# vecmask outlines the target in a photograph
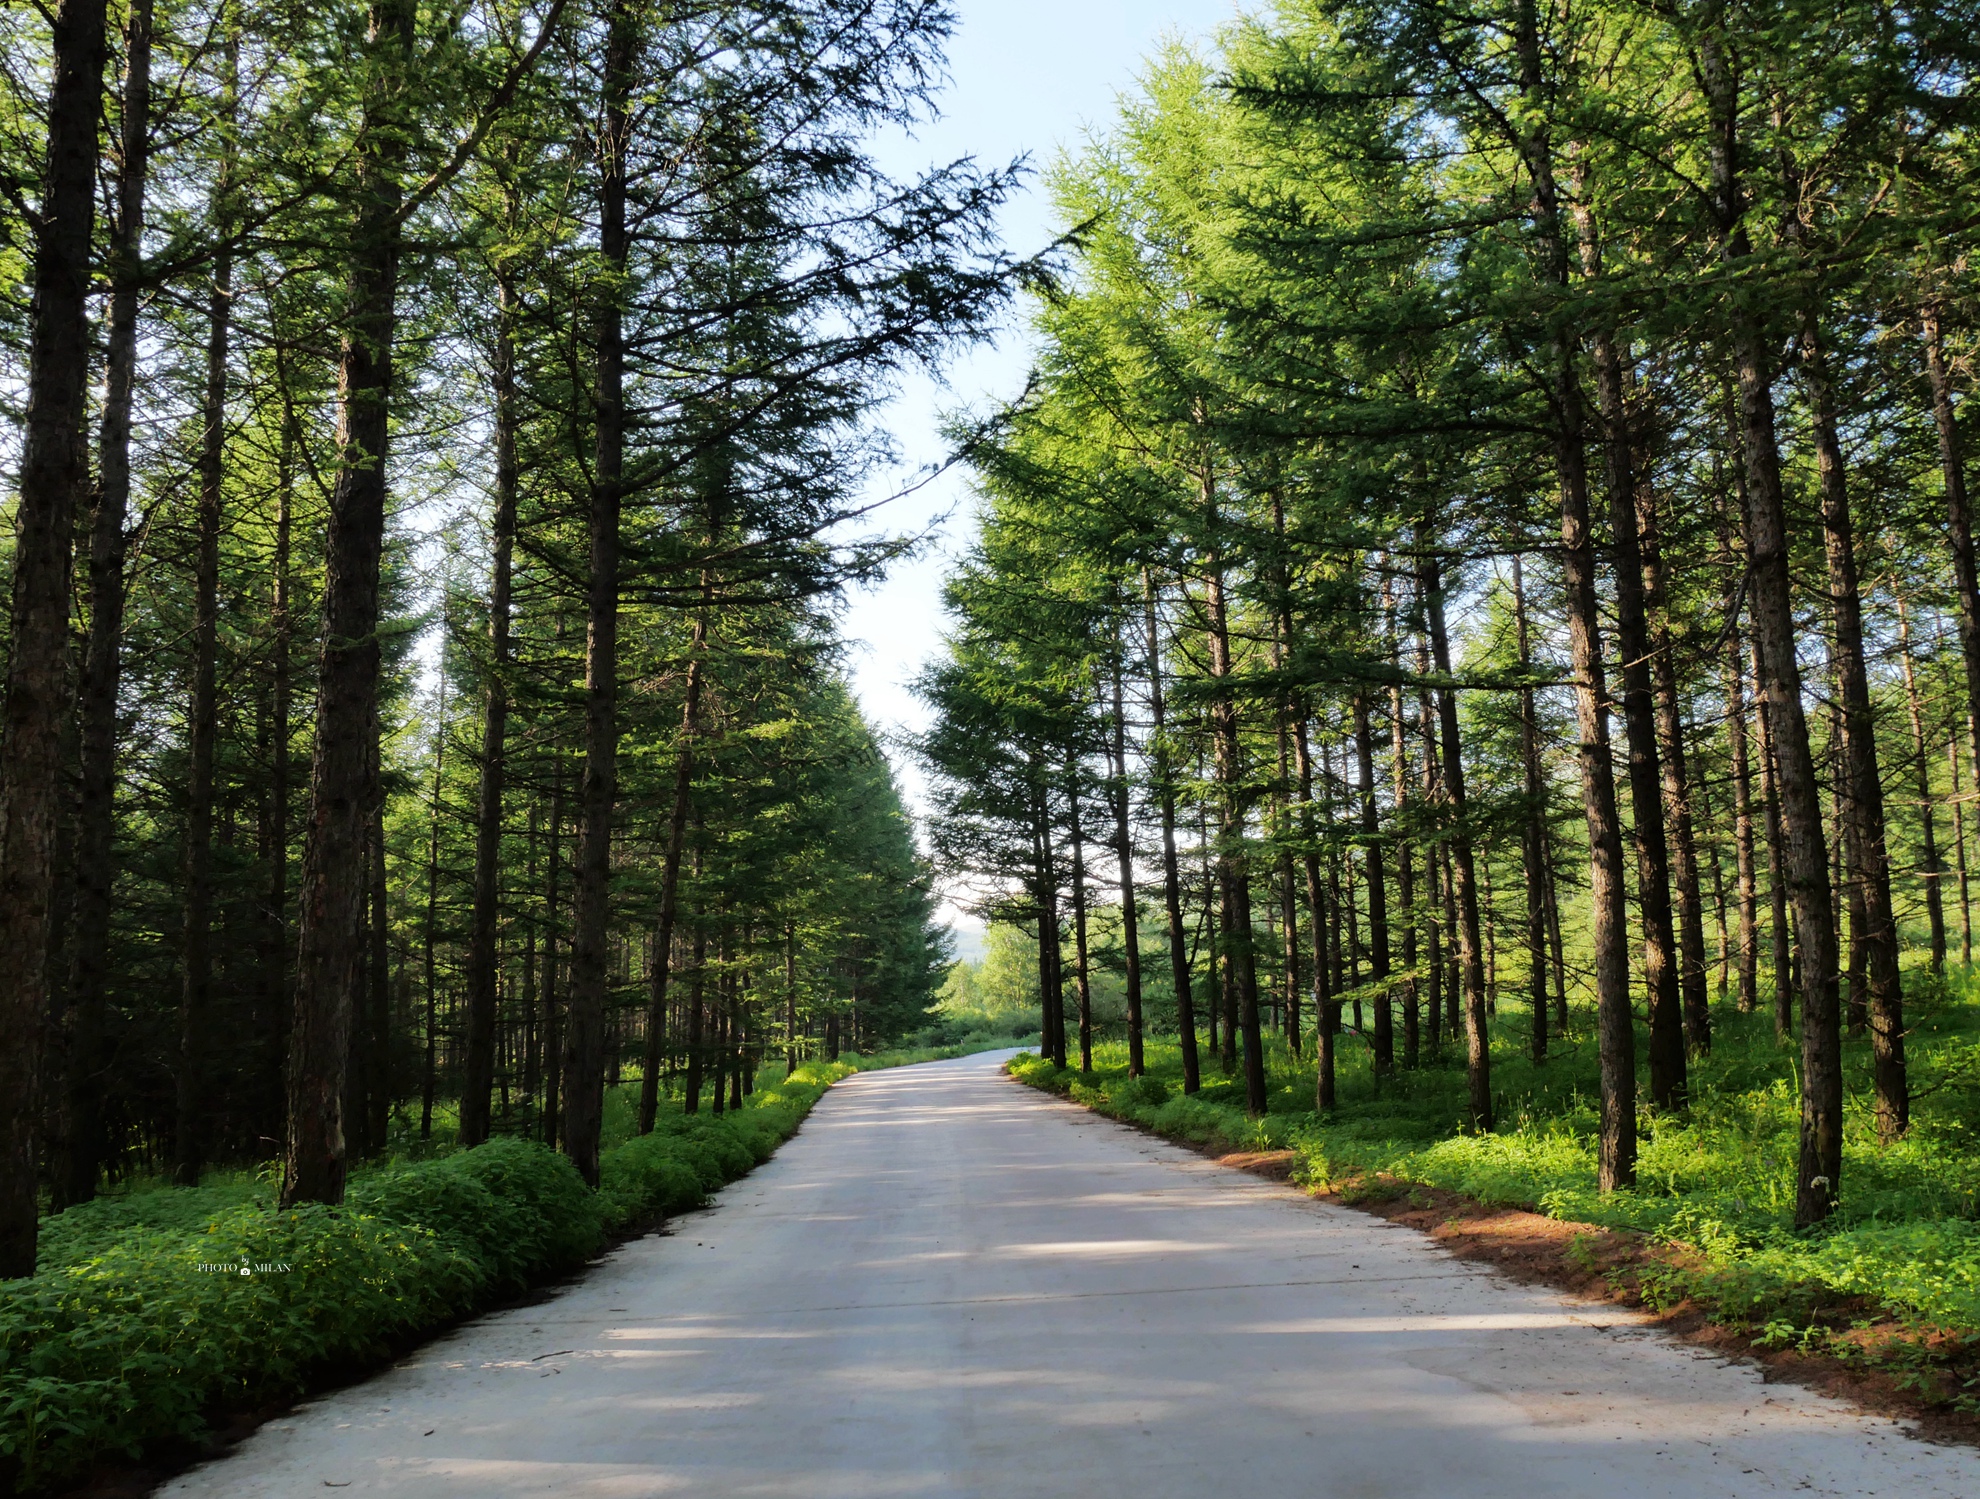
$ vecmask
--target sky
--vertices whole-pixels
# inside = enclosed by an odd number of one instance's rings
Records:
[[[1108,128],[1121,95],[1132,90],[1146,58],[1167,37],[1204,38],[1236,14],[1235,0],[956,0],[959,23],[948,52],[952,84],[940,97],[941,118],[920,128],[911,140],[889,140],[876,154],[897,175],[969,155],[988,167],[1028,157],[1034,174],[1001,214],[1001,235],[1012,254],[1029,255],[1049,245],[1056,227],[1039,175],[1061,148],[1076,147],[1088,131]],[[939,591],[950,561],[968,545],[971,509],[967,475],[957,468],[880,513],[887,531],[922,532],[946,515],[924,556],[895,566],[883,584],[854,593],[843,621],[854,691],[875,729],[891,741],[922,728],[928,716],[908,685],[939,646],[943,623]],[[906,380],[885,415],[908,473],[945,455],[939,427],[945,411],[987,411],[1022,392],[1033,350],[1019,315],[991,341],[959,354],[937,377],[916,375]],[[925,807],[924,779],[899,747],[889,747],[904,792],[917,814]],[[951,909],[946,913],[969,950],[975,924]]]

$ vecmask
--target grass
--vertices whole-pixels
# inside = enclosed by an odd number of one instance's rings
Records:
[[[1244,1114],[1242,1083],[1207,1058],[1202,1090],[1183,1097],[1179,1047],[1172,1041],[1150,1045],[1147,1075],[1129,1079],[1124,1045],[1098,1046],[1092,1072],[1058,1069],[1030,1054],[1013,1062],[1016,1077],[1173,1138],[1230,1150],[1292,1150],[1295,1180],[1318,1191],[1383,1177],[1616,1229],[1682,1248],[1657,1293],[1666,1303],[1690,1297],[1722,1321],[1771,1340],[1881,1363],[1937,1400],[1980,1414],[1980,1381],[1968,1377],[1980,1348],[1980,974],[1943,979],[1916,968],[1906,974],[1913,1126],[1905,1139],[1885,1147],[1874,1137],[1867,1040],[1846,1042],[1846,1136],[1841,1209],[1821,1229],[1797,1233],[1792,1224],[1799,1113],[1795,1050],[1777,1044],[1769,1017],[1717,1009],[1713,1053],[1692,1062],[1690,1107],[1668,1116],[1641,1109],[1638,1185],[1606,1195],[1596,1191],[1596,1055],[1587,1021],[1538,1066],[1525,1054],[1527,1014],[1507,1006],[1495,1021],[1493,1077],[1497,1131],[1481,1136],[1464,1133],[1466,1074],[1456,1051],[1378,1081],[1361,1038],[1341,1037],[1337,1107],[1324,1117],[1314,1111],[1311,1074],[1276,1037],[1268,1047],[1269,1112],[1256,1120]]]
[[[1002,1037],[803,1065],[788,1079],[781,1064],[764,1068],[743,1108],[686,1115],[669,1099],[651,1135],[635,1134],[636,1082],[607,1091],[599,1190],[589,1191],[567,1159],[531,1141],[503,1136],[470,1151],[454,1144],[450,1110],[433,1137],[404,1139],[395,1158],[354,1171],[344,1205],[279,1209],[275,1167],[211,1175],[195,1189],[144,1181],[44,1220],[37,1275],[0,1284],[0,1494],[41,1492],[67,1484],[103,1458],[198,1444],[216,1414],[282,1402],[328,1376],[361,1370],[458,1319],[581,1265],[613,1236],[662,1215],[691,1209],[772,1154],[833,1082],[851,1073],[1013,1044]]]

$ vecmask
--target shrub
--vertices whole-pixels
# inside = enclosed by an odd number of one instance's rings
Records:
[[[32,1279],[0,1283],[0,1492],[42,1490],[71,1479],[99,1458],[202,1435],[209,1412],[290,1397],[328,1369],[360,1366],[489,1302],[581,1264],[613,1229],[701,1205],[712,1191],[750,1170],[790,1134],[831,1083],[856,1069],[844,1063],[809,1065],[721,1116],[664,1114],[653,1132],[602,1152],[600,1191],[589,1191],[567,1158],[531,1141],[501,1137],[471,1150],[370,1171],[354,1179],[345,1204],[280,1210],[250,1176],[196,1188],[138,1191],[77,1206],[43,1224],[41,1269]]]

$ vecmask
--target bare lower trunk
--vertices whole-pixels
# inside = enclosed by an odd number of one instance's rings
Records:
[[[207,337],[194,550],[191,691],[188,705],[186,835],[183,871],[182,979],[177,1038],[174,1178],[183,1186],[197,1185],[202,1167],[207,1086],[205,1060],[211,1048],[207,1034],[211,1001],[212,850],[215,750],[218,728],[216,676],[220,536],[221,532],[229,344],[232,304],[232,253],[224,244],[214,258],[207,308]],[[212,209],[217,232],[225,235],[232,163],[230,157],[222,162]],[[224,43],[230,74],[238,64],[238,37],[230,32]],[[220,115],[231,116],[234,89],[229,77]]]
[[[89,619],[78,697],[79,777],[73,924],[66,1150],[54,1185],[57,1206],[91,1198],[107,1152],[103,1107],[111,1032],[107,955],[116,867],[114,850],[118,699],[125,592],[126,526],[130,487],[130,438],[141,280],[144,191],[148,168],[152,0],[135,0],[125,25],[125,62],[114,208],[107,257],[111,288],[105,337],[105,391],[99,433],[99,474],[91,525],[87,586]]]
[[[105,38],[103,0],[60,0],[52,18],[52,77],[39,222],[36,226],[26,411],[18,471],[9,655],[0,744],[0,1278],[30,1275],[36,1266],[39,1070],[48,1010],[47,960],[50,946],[57,826],[63,799],[61,741],[70,690],[68,667],[70,580],[75,504],[87,477],[79,435],[85,415],[90,343],[86,315]]]
[[[1842,800],[1852,913],[1860,913],[1862,954],[1872,1046],[1879,1137],[1886,1141],[1897,1139],[1909,1125],[1909,1099],[1903,1043],[1903,1008],[1898,966],[1898,933],[1892,906],[1882,784],[1875,744],[1875,724],[1864,657],[1862,613],[1851,516],[1832,388],[1818,322],[1812,313],[1804,319],[1802,377],[1811,397],[1834,633],[1834,666],[1843,734],[1837,788]],[[1840,1068],[1839,1037],[1833,1067]]]
[[[1358,779],[1358,819],[1364,846],[1369,925],[1370,983],[1376,986],[1374,1002],[1373,1068],[1378,1076],[1393,1072],[1393,1005],[1386,985],[1391,969],[1386,903],[1384,860],[1379,846],[1372,736],[1366,691],[1359,691],[1352,700]]]
[[[1201,1086],[1191,972],[1181,905],[1181,886],[1176,849],[1176,812],[1171,760],[1165,734],[1164,698],[1153,578],[1144,573],[1144,611],[1151,718],[1150,752],[1162,826],[1164,901],[1172,981],[1175,992],[1184,1094],[1194,1094]]]
[[[1075,948],[1075,975],[1081,1072],[1091,1072],[1093,1064],[1093,1035],[1088,940],[1084,839],[1079,796],[1079,768],[1076,756],[1069,753],[1067,766],[1068,834],[1072,858],[1071,866]]]
[[[1548,1054],[1546,889],[1547,883],[1543,784],[1538,727],[1533,688],[1523,685],[1520,690],[1522,766],[1526,813],[1522,821],[1522,867],[1525,885],[1531,1016],[1531,1054],[1534,1062],[1544,1062]],[[1515,553],[1512,565],[1515,618],[1519,665],[1523,676],[1531,671],[1530,645],[1521,558]]]
[[[1207,470],[1201,486],[1207,533],[1212,539],[1212,555],[1207,574],[1205,604],[1210,637],[1211,675],[1217,685],[1211,713],[1215,744],[1215,770],[1220,792],[1218,867],[1221,902],[1226,912],[1225,946],[1229,961],[1227,971],[1237,1004],[1237,1026],[1242,1038],[1247,1113],[1260,1118],[1268,1107],[1258,1008],[1248,868],[1242,845],[1245,832],[1244,772],[1238,709],[1231,682],[1232,666],[1224,593],[1223,566],[1216,539],[1221,524],[1213,484]]]
[[[598,139],[601,278],[592,293],[594,448],[589,503],[588,623],[585,686],[585,762],[580,795],[582,834],[576,882],[567,1054],[565,1151],[588,1184],[596,1186],[603,1101],[604,1024],[607,1005],[612,825],[616,795],[619,553],[625,434],[622,280],[627,257],[625,158],[636,39],[632,6],[616,0],[610,11],[604,60],[602,119]]]
[[[1634,1183],[1635,1174],[1635,1041],[1629,994],[1624,869],[1609,744],[1605,678],[1587,478],[1583,403],[1574,341],[1563,329],[1553,336],[1550,376],[1555,420],[1555,462],[1561,497],[1562,556],[1584,810],[1591,854],[1592,932],[1596,975],[1600,1094],[1598,1184],[1603,1192]],[[1537,19],[1533,0],[1521,0],[1517,21],[1521,81],[1532,107],[1533,131],[1519,142],[1533,181],[1532,222],[1541,244],[1549,281],[1565,291],[1570,281],[1550,140],[1543,122],[1547,117]]]
[[[1711,1019],[1706,968],[1703,904],[1677,663],[1670,627],[1656,488],[1639,472],[1635,511],[1655,698],[1655,708],[1665,820],[1670,839],[1671,868],[1677,927],[1677,954],[1685,1040],[1693,1052],[1703,1055],[1711,1048]]]
[[[663,861],[659,912],[654,933],[648,990],[647,1027],[638,1126],[640,1134],[651,1133],[657,1117],[669,970],[678,909],[680,868],[690,814],[701,696],[703,689],[707,618],[713,584],[713,578],[705,569],[701,581],[701,608],[692,627],[666,851]]]
[[[361,141],[348,278],[348,318],[340,357],[337,450],[345,456],[331,494],[311,797],[300,886],[296,990],[288,1072],[288,1134],[282,1203],[342,1201],[347,1166],[341,1109],[349,1031],[361,981],[360,931],[363,905],[366,745],[376,704],[381,661],[377,633],[385,517],[388,421],[401,235],[399,214],[405,137],[395,126],[417,21],[413,0],[374,0],[367,43],[376,65]]]
[[[1115,852],[1120,894],[1130,1076],[1140,1076],[1144,1070],[1143,1007],[1138,939],[1138,914],[1135,888],[1127,769],[1124,677],[1126,668],[1118,614],[1114,626],[1114,654],[1112,677],[1112,783],[1110,787],[1115,827]]]
[[[1976,583],[1976,565],[1971,512],[1964,468],[1963,443],[1952,398],[1952,388],[1944,355],[1939,306],[1929,302],[1921,311],[1927,370],[1939,447],[1954,584],[1957,623],[1967,700],[1969,743],[1975,767],[1980,768],[1980,583]]]
[[[1460,737],[1456,688],[1440,684],[1437,693],[1442,760],[1440,789],[1449,809],[1450,890],[1455,908],[1466,1035],[1469,1127],[1476,1132],[1489,1133],[1494,1126],[1490,1079],[1490,1054],[1478,899]],[[1425,549],[1418,557],[1419,579],[1433,662],[1439,676],[1449,682],[1451,659],[1445,622],[1443,584],[1435,554]]]
[[[467,1003],[464,1072],[460,1115],[463,1146],[482,1144],[490,1132],[489,1100],[493,1079],[497,1001],[496,942],[500,908],[501,849],[504,811],[512,566],[518,491],[514,328],[516,295],[512,277],[505,268],[497,273],[497,302],[491,377],[494,411],[494,495],[490,522],[489,659],[483,691],[482,751],[476,810],[476,848],[466,994]]]
[[[1637,867],[1637,890],[1649,1015],[1648,1057],[1652,1103],[1661,1110],[1681,1108],[1686,1100],[1687,1082],[1681,994],[1670,894],[1668,841],[1664,818],[1663,791],[1636,513],[1636,480],[1632,470],[1622,354],[1606,329],[1594,338],[1594,359],[1604,432],[1605,477],[1615,552],[1614,575],[1622,701]]]

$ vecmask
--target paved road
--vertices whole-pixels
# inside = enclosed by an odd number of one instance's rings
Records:
[[[857,1076],[835,1087],[780,1155],[667,1236],[632,1243],[551,1301],[485,1318],[427,1347],[392,1371],[272,1422],[225,1459],[181,1477],[168,1495],[297,1498],[333,1487],[403,1496],[789,1496],[794,1499],[1050,1496],[1138,1499],[1359,1499],[1870,1494],[1925,1499],[1980,1496],[1980,1453],[1919,1443],[1889,1424],[1661,1339],[1612,1309],[1573,1302],[1455,1261],[1417,1234],[1228,1170],[1011,1083],[984,1057]]]

